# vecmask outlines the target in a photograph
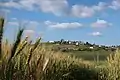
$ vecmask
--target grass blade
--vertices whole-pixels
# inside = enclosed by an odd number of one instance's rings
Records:
[[[20,43],[21,39],[24,29],[20,29],[22,30],[18,30],[20,31],[18,32],[16,40],[14,44],[13,43],[13,47],[11,51],[11,55],[9,59],[9,62],[15,54],[16,51],[18,46]]]
[[[1,47],[2,49],[2,44],[3,32],[4,22],[4,18],[0,18],[0,58],[1,60],[2,51]]]

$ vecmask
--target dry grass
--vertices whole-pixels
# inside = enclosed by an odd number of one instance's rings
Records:
[[[3,42],[2,41],[2,37],[4,24],[3,22],[1,23],[4,19],[0,19],[0,35],[0,56],[1,54],[0,61],[0,80],[119,80],[120,70],[120,55],[118,54],[119,52],[112,58],[111,55],[108,59],[107,63],[109,63],[109,65],[104,68],[100,68],[96,67],[94,63],[77,58],[71,56],[67,54],[62,54],[58,52],[56,53],[52,52],[52,51],[45,48],[40,44],[41,38],[38,38],[35,43],[34,45],[29,42],[27,37],[23,40],[21,39],[24,29],[20,29],[17,35],[16,40],[13,45],[10,45],[8,41],[7,40]],[[106,76],[106,72],[107,70],[107,74]]]
[[[101,68],[101,78],[104,80],[120,80],[120,51],[118,50],[117,50],[114,55],[111,55],[108,57],[106,63],[108,64],[106,66]]]

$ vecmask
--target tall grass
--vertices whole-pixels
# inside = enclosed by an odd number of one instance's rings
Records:
[[[108,56],[107,61],[106,60],[107,65],[105,67],[101,68],[101,72],[102,76],[101,74],[101,79],[106,80],[120,80],[120,51],[118,50],[113,54],[115,55],[112,55]]]
[[[1,45],[2,41],[3,31],[4,23],[4,19],[2,18],[0,18],[0,59],[2,55],[2,51],[1,49],[2,43]]]
[[[10,45],[8,41],[6,39],[6,42],[2,42],[4,23],[4,18],[0,19],[0,42],[0,56],[1,54],[0,61],[0,80],[119,80],[120,74],[119,70],[120,70],[119,64],[120,58],[117,53],[112,59],[110,56],[106,62],[110,64],[104,68],[98,68],[94,63],[77,58],[73,56],[73,57],[67,54],[62,54],[59,52],[56,53],[52,51],[47,49],[42,46],[40,42],[42,40],[39,37],[33,45],[30,40],[30,43],[27,36],[23,41],[21,38],[24,31],[24,29],[20,29],[18,33],[15,41],[13,45]],[[116,52],[118,53],[120,52]]]

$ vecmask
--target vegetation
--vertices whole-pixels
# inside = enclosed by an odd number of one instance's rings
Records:
[[[106,50],[107,49],[103,49],[103,47],[96,47],[96,46],[92,49],[88,48],[91,47],[86,45],[87,44],[76,46],[77,45],[59,44],[59,45],[55,43],[53,43],[55,44],[51,43],[47,44],[49,43],[44,43],[44,44],[48,50],[49,47],[52,51],[56,52],[60,51],[61,53],[65,53],[71,55],[72,56],[76,56],[77,58],[81,58],[85,60],[93,61],[97,59],[98,57],[100,61],[102,61],[106,60],[109,55],[114,53],[115,52],[115,48],[113,51],[111,48]]]
[[[97,65],[97,63],[84,60],[75,57],[68,54],[63,54],[60,52],[55,52],[50,50],[46,48],[40,43],[41,39],[42,38],[38,38],[34,44],[32,46],[32,41],[28,41],[28,37],[27,37],[23,40],[21,39],[24,31],[24,29],[20,29],[18,32],[15,42],[11,45],[7,40],[2,42],[3,34],[4,30],[4,20],[2,17],[0,20],[0,80],[120,80],[120,55],[118,50],[115,55],[111,55],[107,58],[106,63],[108,65]]]

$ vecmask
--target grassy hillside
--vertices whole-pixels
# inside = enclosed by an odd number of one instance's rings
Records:
[[[101,61],[107,60],[106,59],[110,54],[114,54],[115,51],[107,50],[106,50],[102,48],[95,47],[94,49],[89,49],[90,46],[84,45],[78,45],[80,46],[73,45],[59,44],[53,44],[43,43],[44,47],[45,45],[48,50],[48,48],[56,52],[58,52],[58,51],[62,53],[68,54],[72,56],[74,56],[78,58],[81,58],[85,60],[93,61],[99,59]],[[83,50],[78,50],[81,49]]]

